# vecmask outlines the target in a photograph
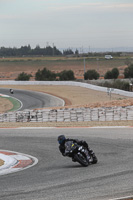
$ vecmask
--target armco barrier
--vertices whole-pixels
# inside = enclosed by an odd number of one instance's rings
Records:
[[[107,121],[126,120],[133,120],[133,106],[129,106],[125,107],[110,107],[104,108],[106,107],[96,108],[73,108],[55,109],[51,109],[35,110],[31,110],[19,111],[2,114],[0,114],[0,122],[73,122],[92,121]]]

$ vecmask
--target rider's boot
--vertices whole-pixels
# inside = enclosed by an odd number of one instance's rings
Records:
[[[88,154],[87,157],[88,163],[91,164],[92,160],[91,156]]]
[[[94,152],[92,151],[94,150],[89,149],[89,153],[94,159],[96,157]]]

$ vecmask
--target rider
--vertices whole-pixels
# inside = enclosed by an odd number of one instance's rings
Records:
[[[66,137],[63,135],[59,135],[61,136],[58,136],[59,149],[63,156],[66,156],[65,151],[65,142],[69,141],[73,141],[73,142],[83,146],[88,150],[89,154],[93,155],[91,156],[94,157],[95,157],[95,155],[93,151],[91,150],[86,142],[87,141],[80,140],[80,141],[76,139],[71,139],[67,138],[66,140]],[[90,160],[90,155],[89,158]]]

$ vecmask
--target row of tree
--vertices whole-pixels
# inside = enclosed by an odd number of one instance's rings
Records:
[[[56,73],[52,72],[49,70],[45,68],[42,70],[39,69],[36,73],[35,76],[35,80],[40,81],[51,81],[60,80],[60,81],[64,80],[66,81],[71,80],[75,80],[74,73],[72,70],[65,70],[59,73]]]
[[[43,48],[42,48],[38,45],[37,44],[35,48],[31,48],[31,46],[30,45],[26,45],[24,46],[19,47],[21,48],[12,47],[14,48],[8,47],[0,47],[0,57],[13,56],[24,56],[22,55],[29,56],[38,56],[47,55],[51,56],[55,55],[63,55],[65,56],[70,55],[74,55],[79,56],[77,55],[82,54],[82,56],[86,56],[86,55],[90,56],[94,56],[103,57],[105,53],[97,52],[93,52],[83,53],[83,49],[82,52],[79,53],[78,49],[73,50],[70,48],[66,48],[68,49],[63,50],[63,52],[62,52],[54,46],[53,47],[49,46],[49,45]],[[109,56],[111,54],[113,56],[120,56],[121,54],[121,52],[108,52]]]
[[[27,46],[22,46],[19,48],[15,48],[17,47],[12,48],[8,47],[10,48],[2,47],[0,49],[0,57],[13,56],[40,56],[44,55],[46,56],[50,56],[67,55],[75,54],[77,55],[79,53],[77,49],[75,52],[70,49],[71,48],[64,50],[63,49],[63,53],[58,49],[54,45],[53,47],[49,46],[42,48],[38,45],[34,48],[32,49],[30,45]]]
[[[36,72],[35,76],[35,80],[40,81],[49,81],[60,80],[60,81],[64,80],[66,81],[71,80],[75,80],[74,72],[71,70],[65,70],[59,73],[55,73],[51,71],[46,68],[45,68],[41,70],[40,69]],[[88,70],[88,71],[84,73],[84,79],[87,80],[91,80],[95,79],[95,80],[99,79],[100,75],[96,70]],[[104,76],[104,79],[117,79],[119,75],[119,71],[118,68],[114,68],[110,71],[107,71]],[[131,64],[131,65],[126,68],[125,67],[124,74],[125,78],[133,78],[133,64]],[[31,76],[30,74],[27,74],[23,72],[21,73],[20,73],[16,80],[29,80]]]
[[[25,56],[23,55],[27,56],[44,55],[62,55],[62,52],[58,50],[55,46],[53,47],[48,46],[44,48],[41,48],[38,44],[33,50],[30,45],[27,46],[22,46],[19,48],[15,48],[17,47],[11,48],[1,47],[0,50],[0,54],[1,58],[3,55],[4,57],[9,56]]]

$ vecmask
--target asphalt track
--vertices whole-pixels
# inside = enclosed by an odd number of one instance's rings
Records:
[[[133,195],[133,128],[53,128],[27,129],[0,129],[0,148],[32,155],[39,159],[38,164],[31,168],[18,172],[7,175],[0,176],[0,200],[60,200],[64,199],[71,200],[106,200]],[[70,158],[64,157],[61,155],[58,149],[57,136],[60,134],[64,134],[67,136],[86,140],[91,148],[95,151],[99,161],[98,164],[92,165],[88,167],[83,167],[76,163],[72,162]]]
[[[0,93],[8,95],[12,97],[14,97],[21,101],[22,105],[22,106],[19,110],[29,109],[42,108],[47,107],[62,106],[64,105],[64,101],[61,99],[54,96],[39,92],[29,91],[24,90],[20,90],[14,89],[14,93],[12,94],[11,94],[9,89],[0,88]]]

